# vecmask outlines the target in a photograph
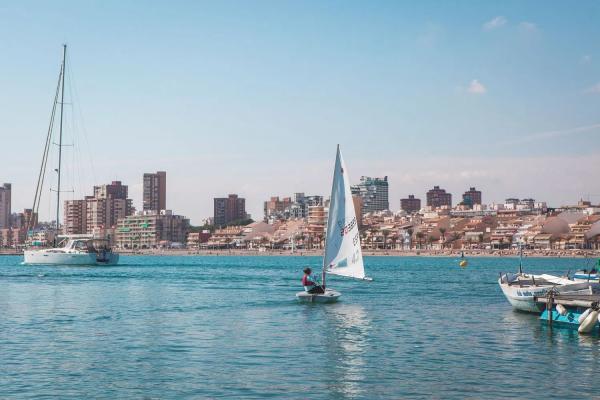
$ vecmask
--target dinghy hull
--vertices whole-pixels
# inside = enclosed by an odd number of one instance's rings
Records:
[[[296,293],[297,299],[302,302],[315,303],[332,303],[337,302],[342,293],[330,289],[326,289],[324,294],[310,294],[305,291],[300,292]]]

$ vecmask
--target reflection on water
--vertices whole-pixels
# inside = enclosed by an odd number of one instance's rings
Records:
[[[366,365],[365,356],[368,352],[371,342],[369,336],[371,328],[371,322],[365,309],[361,305],[339,303],[329,306],[325,312],[326,318],[326,323],[324,327],[324,333],[326,337],[326,355],[328,364],[331,368],[331,389],[344,397],[354,398],[364,393],[364,387],[360,386],[366,379]]]
[[[122,266],[107,268],[22,267],[19,258],[0,258],[0,398],[66,397],[79,398],[243,398],[328,399],[421,398],[535,398],[542,394],[562,399],[595,397],[600,345],[598,335],[580,336],[575,329],[546,326],[537,315],[513,312],[497,285],[497,271],[514,268],[514,260],[485,258],[470,261],[468,271],[458,268],[454,259],[377,257],[365,259],[368,271],[377,279],[369,284],[333,277],[332,284],[344,294],[338,304],[298,304],[293,295],[299,288],[299,273],[306,264],[318,264],[318,257],[143,257],[124,257]],[[583,267],[580,260],[554,259],[528,259],[528,272],[557,272]]]

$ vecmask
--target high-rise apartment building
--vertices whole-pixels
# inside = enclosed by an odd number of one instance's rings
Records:
[[[64,213],[63,234],[83,234],[87,232],[87,200],[68,200],[64,202]]]
[[[440,189],[440,186],[434,186],[434,188],[428,191],[426,196],[427,198],[427,205],[435,209],[439,207],[445,206],[452,207],[452,195],[444,190],[446,189]]]
[[[467,190],[462,196],[463,202],[466,205],[471,207],[477,204],[482,204],[482,195],[481,191],[477,191],[475,187],[470,187],[468,192]]]
[[[65,200],[65,212],[63,226],[63,233],[67,235],[71,235],[85,233],[87,232],[87,200]]]
[[[0,229],[10,228],[11,210],[11,183],[4,183],[0,188]]]
[[[306,196],[303,192],[299,192],[294,194],[294,211],[293,216],[299,218],[307,218],[309,213],[309,208],[313,206],[323,206],[323,196],[317,195]]]
[[[327,214],[328,210],[322,205],[317,206],[309,206],[307,226],[307,231],[308,235],[312,238],[323,238],[326,228],[328,215]]]
[[[38,213],[34,213],[32,209],[24,209],[23,214],[24,215],[25,227],[29,229],[33,229],[37,227],[38,223]]]
[[[166,209],[166,171],[159,171],[155,173],[145,173],[143,176],[143,211],[151,210],[158,211]]]
[[[387,175],[383,178],[375,178],[362,176],[359,184],[351,186],[352,195],[359,195],[362,199],[362,205],[363,215],[367,213],[380,211],[389,210],[389,200],[388,193],[389,189]]]
[[[415,198],[415,196],[411,194],[406,198],[400,200],[400,206],[401,210],[402,210],[409,214],[417,212],[421,209],[421,199],[417,198]]]
[[[246,219],[247,216],[245,208],[245,198],[239,198],[237,194],[231,194],[226,198],[214,198],[214,225],[218,227],[223,226],[235,221]]]
[[[363,213],[362,208],[363,210],[363,204],[362,197],[361,197],[357,195],[353,195],[352,197],[354,209],[355,211],[355,215],[359,228],[362,227],[363,223]]]
[[[110,228],[111,200],[104,198],[97,198],[89,195],[86,199],[86,233],[91,233],[96,228]]]
[[[294,194],[293,200],[289,197],[280,198],[278,197],[272,197],[264,203],[264,220],[268,222],[276,220],[287,220],[291,218],[306,218],[308,215],[308,210],[310,206],[314,206],[323,205],[323,197],[318,195],[312,196],[307,196],[302,192],[298,192]]]
[[[285,197],[281,199],[277,196],[275,196],[270,198],[270,200],[264,202],[264,220],[267,221],[272,218],[277,219],[287,219],[289,216],[290,210],[293,203],[290,197]]]
[[[131,199],[128,199],[128,185],[122,185],[121,181],[114,181],[110,184],[104,185],[94,187],[94,198],[99,199],[107,199],[105,212],[106,216],[105,222],[107,227],[115,227],[118,219],[133,214],[134,210]]]
[[[67,234],[91,234],[98,229],[107,229],[114,228],[117,224],[119,219],[127,216],[133,214],[134,210],[132,204],[132,200],[127,198],[128,192],[128,187],[119,181],[113,181],[111,184],[94,186],[94,196],[87,196],[82,200],[75,200],[65,201],[64,210],[64,221],[63,232]]]
[[[98,186],[94,186],[94,198],[107,198],[111,197],[115,199],[128,199],[128,185],[122,185],[122,181],[112,181],[111,184],[107,184]]]

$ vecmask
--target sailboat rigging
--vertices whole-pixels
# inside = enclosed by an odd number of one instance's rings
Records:
[[[71,265],[110,265],[118,263],[119,255],[112,252],[106,240],[102,239],[96,239],[91,235],[79,235],[59,236],[60,228],[60,208],[62,168],[63,127],[65,95],[66,56],[67,46],[66,43],[63,47],[62,61],[47,134],[33,203],[32,212],[27,223],[28,232],[32,232],[35,227],[35,217],[38,213],[47,168],[49,152],[52,144],[56,144],[58,148],[57,190],[50,190],[56,193],[56,217],[54,241],[54,248],[46,249],[29,249],[24,251],[24,264]],[[52,143],[53,129],[57,111],[57,105],[60,105],[59,112],[59,122],[58,143]],[[62,247],[57,247],[59,237],[66,240],[66,244]]]

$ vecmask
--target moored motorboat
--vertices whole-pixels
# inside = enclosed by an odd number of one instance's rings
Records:
[[[596,293],[592,294],[562,294],[555,290],[551,290],[546,295],[535,298],[535,302],[541,305],[544,310],[539,317],[551,327],[554,325],[576,328],[580,334],[588,334],[597,331],[600,326],[599,313],[600,294]]]
[[[576,271],[573,275],[573,279],[574,281],[595,282],[600,282],[600,276],[596,268],[593,269],[589,271],[584,269]]]
[[[541,312],[542,310],[539,304],[534,301],[534,298],[545,295],[549,290],[554,289],[559,293],[582,293],[593,293],[598,285],[585,282],[574,282],[566,278],[557,277],[550,275],[536,275],[521,273],[515,274],[502,274],[498,282],[502,292],[514,309],[527,312]]]
[[[518,272],[501,274],[498,283],[504,295],[515,310],[527,312],[540,312],[544,310],[539,303],[536,303],[535,298],[545,295],[549,290],[553,289],[558,293],[585,294],[587,293],[592,294],[600,288],[600,284],[587,282],[576,282],[566,277],[562,277],[546,274],[537,275],[524,273],[522,265],[522,249],[520,247]]]

